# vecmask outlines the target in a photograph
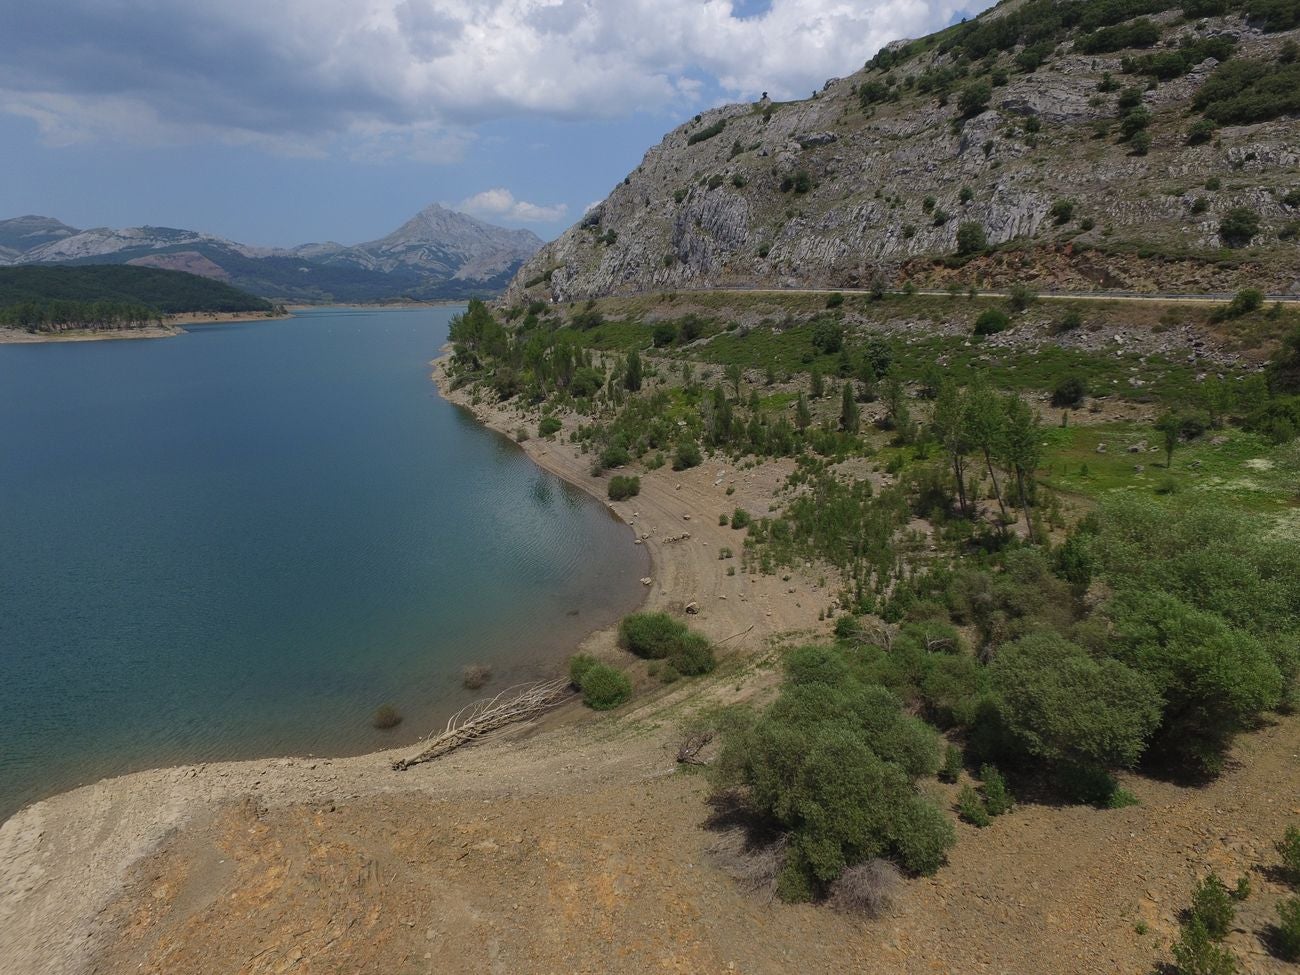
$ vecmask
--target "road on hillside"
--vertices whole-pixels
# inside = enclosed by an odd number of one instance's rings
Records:
[[[1230,293],[1209,293],[1197,294],[1175,293],[1146,293],[1122,291],[1070,292],[1044,291],[1034,293],[1036,298],[1051,300],[1108,300],[1150,302],[1220,303],[1229,301],[1235,296]],[[874,293],[872,289],[854,288],[755,288],[723,288],[693,289],[700,293],[774,294],[820,294],[869,295]],[[944,290],[915,290],[912,295],[943,297],[967,296],[969,292],[964,289],[955,293]],[[1265,302],[1300,302],[1300,295],[1280,294],[1268,294],[1263,296]],[[1010,298],[1010,292],[999,290],[977,290],[975,297]],[[904,291],[890,290],[883,293],[890,296],[906,295]],[[675,289],[680,293],[690,293],[691,289]]]

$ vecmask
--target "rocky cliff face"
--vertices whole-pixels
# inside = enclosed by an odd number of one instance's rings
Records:
[[[524,265],[506,293],[510,302],[539,297],[567,300],[651,290],[760,286],[853,287],[879,279],[933,283],[950,274],[935,260],[955,255],[959,226],[976,223],[1005,260],[974,262],[988,285],[1022,279],[1047,288],[1070,256],[1090,252],[1102,273],[1071,270],[1073,287],[1148,290],[1164,261],[1197,263],[1221,287],[1246,280],[1273,291],[1300,291],[1294,227],[1300,208],[1282,199],[1300,184],[1300,123],[1293,114],[1256,124],[1221,127],[1209,141],[1188,145],[1193,98],[1219,62],[1208,56],[1183,76],[1154,83],[1151,76],[1125,70],[1127,58],[1185,50],[1213,36],[1235,41],[1232,59],[1284,64],[1300,30],[1267,33],[1239,15],[1189,21],[1173,8],[1150,16],[1160,36],[1155,45],[1100,54],[1081,53],[1082,31],[1071,31],[1035,70],[1026,70],[1021,43],[975,61],[943,46],[962,27],[896,48],[894,59],[829,83],[806,102],[729,105],[706,112],[669,133],[603,202]],[[1218,227],[1225,213],[1244,205],[1261,219],[1251,246],[1224,253]],[[1149,120],[1150,150],[1140,155],[1142,138],[1122,141],[1120,91],[1132,85]],[[987,106],[961,112],[961,92],[987,83]],[[980,18],[1003,16],[1006,4]],[[1238,271],[1222,274],[1224,260]]]

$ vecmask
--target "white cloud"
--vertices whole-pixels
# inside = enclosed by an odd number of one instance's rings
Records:
[[[567,213],[567,206],[563,204],[544,206],[516,199],[510,190],[503,188],[492,188],[471,196],[457,205],[457,209],[478,216],[532,223],[547,223],[560,220]]]
[[[730,0],[282,0],[269,4],[261,0],[116,0],[44,0],[19,6],[0,36],[0,109],[36,117],[52,142],[109,135],[126,140],[193,141],[201,132],[228,140],[276,143],[285,151],[318,152],[335,139],[384,142],[384,134],[414,132],[435,157],[465,138],[465,130],[484,120],[514,117],[590,118],[626,115],[639,110],[680,112],[720,98],[805,96],[827,78],[851,72],[888,40],[938,29],[967,5],[957,0],[775,0],[759,15],[743,16]],[[100,124],[102,106],[111,106],[111,125]]]

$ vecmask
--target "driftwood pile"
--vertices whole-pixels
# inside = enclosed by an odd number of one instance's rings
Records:
[[[567,677],[549,681],[507,688],[493,697],[471,703],[450,718],[444,731],[426,740],[425,746],[417,755],[393,761],[392,768],[400,771],[431,760],[509,724],[532,719],[554,708],[572,696],[572,687]]]

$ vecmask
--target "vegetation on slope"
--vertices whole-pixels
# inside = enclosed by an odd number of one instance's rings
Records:
[[[1219,307],[1178,311],[1221,335],[1281,335],[1267,368],[1188,365],[1181,356],[1080,349],[1069,356],[1054,342],[1030,343],[1019,333],[1026,315],[1049,314],[1067,336],[1093,319],[1124,320],[1154,339],[1167,327],[1159,310],[1073,301],[1047,311],[1026,292],[1009,298],[777,296],[787,315],[756,326],[752,309],[768,299],[719,296],[708,312],[668,316],[663,295],[558,309],[541,301],[508,309],[501,320],[476,302],[452,326],[454,381],[535,410],[545,436],[566,435],[592,457],[592,472],[695,466],[710,454],[742,468],[775,457],[793,458],[794,469],[772,511],[759,517],[738,509],[729,522],[743,540],[735,572],[765,575],[813,565],[824,572],[836,641],[789,651],[779,697],[767,707],[719,717],[725,745],[711,772],[717,788],[773,845],[783,898],[841,900],[845,882],[883,858],[914,874],[938,870],[957,835],[934,779],[961,785],[953,810],[978,828],[1011,808],[1010,788],[1023,797],[1116,806],[1136,801],[1115,779],[1123,769],[1193,781],[1218,775],[1237,735],[1295,703],[1300,615],[1300,555],[1282,525],[1293,525],[1300,475],[1300,321],[1245,292]],[[621,638],[626,649],[662,661],[688,638],[671,616],[630,617]],[[910,326],[889,334],[851,315],[895,315],[897,302]],[[1009,320],[1006,331],[980,339],[974,323],[992,309]],[[930,315],[946,323],[941,335],[917,336]]]
[[[182,272],[120,265],[89,265],[70,267],[33,266],[0,268],[0,326],[37,331],[60,331],[71,328],[107,329],[139,327],[160,321],[164,315],[195,312],[229,313],[248,312],[272,313],[272,303],[217,281]]]

